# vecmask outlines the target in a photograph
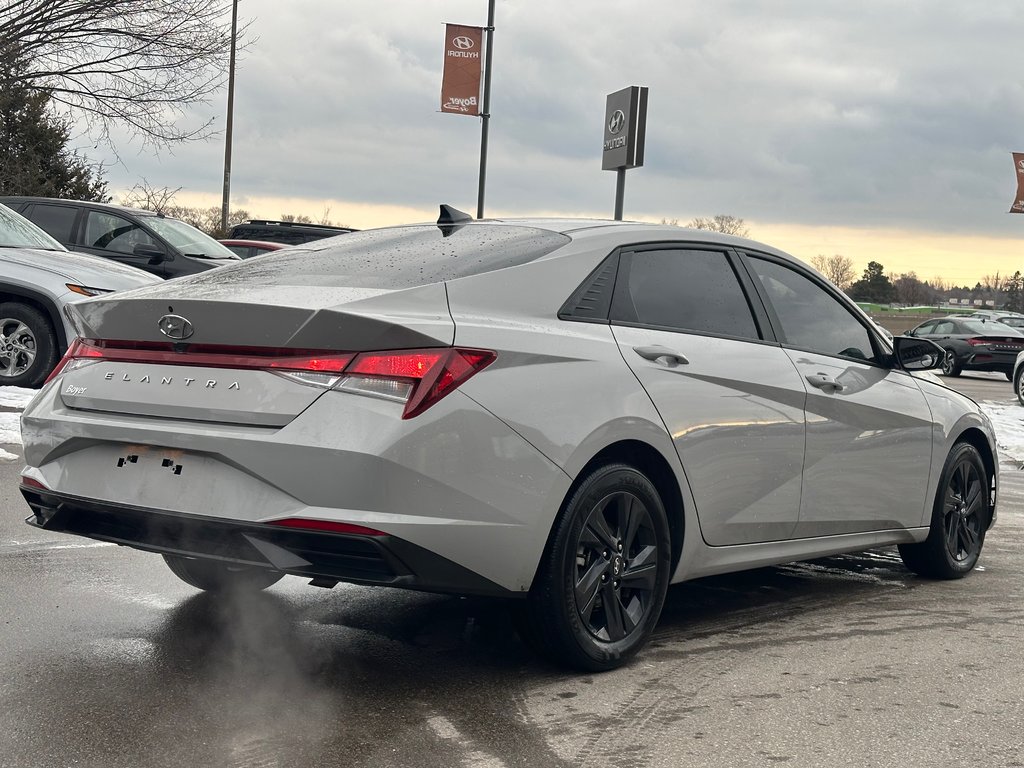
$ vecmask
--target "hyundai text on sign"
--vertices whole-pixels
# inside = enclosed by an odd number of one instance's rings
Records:
[[[607,95],[604,131],[604,139],[602,159],[602,169],[606,171],[643,166],[646,123],[648,87],[632,86]]]
[[[445,54],[441,94],[441,111],[476,116],[480,115],[480,92],[483,66],[482,43],[482,27],[446,24]]]

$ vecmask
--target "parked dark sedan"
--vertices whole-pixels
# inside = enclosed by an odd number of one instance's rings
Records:
[[[929,320],[906,332],[906,335],[929,339],[942,346],[946,353],[942,373],[947,376],[958,376],[964,370],[1003,372],[1009,381],[1012,377],[1016,355],[1024,349],[1024,333],[1000,322],[979,318],[957,318],[949,317]]]

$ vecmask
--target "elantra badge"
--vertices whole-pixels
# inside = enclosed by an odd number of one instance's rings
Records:
[[[158,325],[160,332],[171,339],[180,340],[188,338],[192,336],[194,332],[191,322],[185,318],[181,316],[173,314],[168,314],[160,318]]]

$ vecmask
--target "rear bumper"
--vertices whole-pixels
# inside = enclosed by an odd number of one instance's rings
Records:
[[[153,510],[93,500],[21,486],[21,490],[33,513],[25,522],[39,528],[87,537],[151,552],[210,559],[243,566],[263,568],[311,579],[325,587],[341,581],[359,584],[387,586],[448,593],[509,597],[518,595],[426,549],[394,536],[354,535],[290,529],[264,524],[235,522],[210,517]]]

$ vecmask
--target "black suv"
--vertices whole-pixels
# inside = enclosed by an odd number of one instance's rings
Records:
[[[296,245],[358,231],[351,228],[330,226],[326,225],[264,220],[252,220],[233,226],[231,230],[230,239],[238,239],[257,240],[283,243],[289,245]]]
[[[165,278],[171,278],[200,272],[237,261],[239,257],[212,238],[185,222],[149,211],[107,204],[37,197],[0,197],[1,202],[26,217],[70,250],[106,257],[119,262],[140,268]]]

